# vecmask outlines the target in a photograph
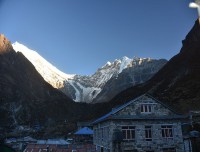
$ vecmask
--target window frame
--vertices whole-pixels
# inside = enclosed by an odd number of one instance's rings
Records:
[[[147,103],[141,103],[140,106],[140,112],[143,113],[152,113],[153,111],[153,105],[155,104]]]
[[[173,139],[174,138],[173,135],[174,137],[173,125],[169,125],[171,124],[167,125],[161,125],[161,134],[162,138],[167,139]]]
[[[153,140],[152,135],[153,135],[152,132],[152,126],[147,125],[146,127],[145,125],[145,131],[144,129],[145,135],[145,140],[148,141],[152,141]]]
[[[122,126],[121,127],[121,128],[123,136],[123,141],[135,141],[136,135],[136,127],[133,125],[124,125]]]

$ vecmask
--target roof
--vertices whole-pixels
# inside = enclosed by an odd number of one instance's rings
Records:
[[[46,140],[39,140],[38,139],[37,144],[42,144],[55,145],[66,145],[70,144],[70,143],[62,139],[50,139]]]
[[[100,122],[103,121],[110,119],[138,119],[136,120],[141,119],[139,120],[146,119],[152,120],[155,119],[177,119],[186,118],[181,115],[177,114],[178,113],[173,110],[173,109],[162,102],[156,99],[150,95],[148,94],[144,94],[140,96],[122,105],[117,108],[114,109],[110,112],[94,121],[92,124],[95,124]],[[140,116],[122,116],[124,117],[118,116],[113,116],[113,114],[114,114],[131,104],[139,99],[143,97],[144,96],[146,96],[152,99],[158,103],[162,105],[170,110],[174,113],[176,114],[176,115],[168,117],[169,118],[165,117],[151,117],[153,116],[149,117],[145,116],[146,117]]]
[[[93,130],[89,129],[91,128],[85,127],[83,128],[82,128],[73,134],[80,135],[92,135],[93,134]]]
[[[79,152],[91,151],[95,151],[95,145],[91,144],[74,144],[61,146],[59,145],[55,145],[39,144],[28,144],[24,151],[22,152],[39,152],[39,151],[43,152],[47,152],[47,148],[48,148],[50,152],[72,152],[73,150]]]
[[[153,120],[172,120],[172,119],[174,120],[179,119],[177,120],[187,118],[189,117],[180,115],[166,116],[146,116],[148,115],[144,116],[136,116],[138,115],[132,116],[129,115],[125,116],[119,116],[116,115],[112,116],[112,119],[125,120],[125,119],[128,120],[132,119],[137,120],[146,120],[144,121]]]

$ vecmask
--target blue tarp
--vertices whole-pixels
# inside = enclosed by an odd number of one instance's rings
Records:
[[[85,127],[83,128],[82,128],[76,132],[74,133],[77,135],[92,135],[93,134],[93,130],[89,129],[91,128]]]

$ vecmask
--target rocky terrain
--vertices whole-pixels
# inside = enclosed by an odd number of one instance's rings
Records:
[[[182,41],[183,45],[179,53],[170,59],[166,65],[148,81],[140,85],[127,89],[116,96],[110,103],[111,107],[117,104],[121,104],[130,100],[144,93],[148,93],[159,99],[169,105],[174,107],[178,112],[186,113],[191,110],[200,110],[200,51],[200,25],[198,19],[195,24],[184,40]]]
[[[113,62],[108,62],[100,68],[92,75],[87,76],[66,74],[60,71],[55,67],[48,62],[43,58],[35,51],[31,50],[25,46],[17,42],[13,43],[13,47],[17,52],[21,52],[35,67],[36,69],[46,81],[54,87],[60,90],[72,99],[77,102],[94,103],[104,102],[112,99],[116,95],[120,92],[130,87],[144,82],[151,78],[154,74],[166,64],[167,60],[163,59],[158,60],[147,58],[137,58],[129,59],[128,57],[124,57],[121,59],[117,59]]]
[[[179,53],[170,59],[167,64],[150,79],[143,83],[126,89],[117,95],[111,100],[104,103],[89,104],[72,102],[65,94],[49,85],[37,71],[33,65],[24,57],[22,53],[16,52],[13,49],[9,41],[2,35],[0,35],[0,94],[1,98],[0,115],[0,133],[2,128],[13,129],[20,126],[28,126],[30,127],[37,123],[46,126],[46,134],[54,136],[58,134],[62,135],[75,128],[76,122],[79,121],[84,121],[96,119],[109,111],[114,107],[129,101],[134,98],[142,94],[147,93],[164,102],[178,111],[182,113],[188,113],[189,110],[200,110],[200,50],[200,27],[198,19],[194,26],[183,41],[183,45]],[[111,65],[109,62],[107,66]]]
[[[92,103],[106,102],[106,101],[110,100],[116,95],[122,91],[126,89],[145,82],[148,80],[155,74],[165,65],[167,61],[165,59],[155,60],[147,58],[145,59],[137,58],[133,58],[135,59],[131,59],[131,61],[128,65],[126,69],[125,67],[122,72],[121,70],[121,73],[117,73],[117,74],[112,76],[102,87],[101,91],[93,101]],[[124,58],[123,57],[122,62],[123,63],[126,58]]]
[[[9,128],[15,127],[19,125],[34,125],[35,122],[42,122],[44,125],[48,121],[52,121],[62,119],[67,119],[70,111],[69,107],[73,104],[73,101],[60,91],[54,88],[46,82],[36,70],[34,66],[26,59],[22,53],[16,53],[13,49],[11,44],[8,39],[6,39],[4,35],[0,35],[0,123],[0,128],[4,126]]]
[[[34,131],[35,126],[42,126],[46,128],[43,134],[50,135],[63,134],[63,130],[65,132],[72,130],[76,127],[76,122],[79,121],[91,120],[97,118],[110,109],[110,106],[104,103],[100,104],[91,104],[77,103],[72,100],[63,93],[46,82],[29,60],[20,52],[14,50],[10,42],[4,35],[0,35],[0,94],[1,98],[0,115],[0,133],[13,132],[20,132],[25,130]],[[48,69],[48,63],[42,61],[43,64],[37,61],[40,65],[44,66],[44,62],[46,65],[47,69],[43,69],[43,72],[49,72],[48,75],[57,80],[62,76],[64,80],[72,81],[72,78],[78,82],[77,84],[91,85],[95,81],[97,87],[107,86],[103,82],[111,81],[111,77],[116,79],[121,80],[120,75],[125,71],[130,69],[128,68],[124,69],[127,65],[131,65],[138,66],[138,70],[143,72],[145,77],[145,67],[150,70],[148,73],[154,74],[155,70],[151,64],[155,64],[153,60],[149,59],[135,59],[134,65],[132,60],[125,57],[124,60],[130,60],[129,64],[124,64],[122,68],[120,59],[115,61],[116,62],[106,64],[95,73],[92,80],[88,80],[88,76],[68,75],[56,70],[58,70],[50,65],[50,69]],[[97,81],[99,75],[103,79],[102,84]],[[142,82],[141,77],[137,78],[135,77],[134,79]],[[124,73],[124,78],[129,73]],[[130,80],[126,81],[130,83]]]

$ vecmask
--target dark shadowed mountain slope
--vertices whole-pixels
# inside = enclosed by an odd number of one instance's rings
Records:
[[[61,92],[54,88],[50,85],[44,81],[44,80],[40,75],[35,69],[33,65],[20,53],[16,53],[13,49],[11,43],[3,36],[5,35],[0,35],[0,122],[0,126],[14,126],[26,124],[32,124],[37,121],[38,122],[45,123],[49,120],[53,121],[61,119],[66,119],[70,116],[69,113],[71,112],[69,107],[74,102]]]
[[[156,74],[148,81],[140,85],[127,89],[116,96],[109,102],[105,103],[93,104],[88,105],[88,104],[75,103],[68,98],[62,93],[49,85],[43,79],[37,72],[32,64],[20,53],[16,53],[12,48],[8,40],[6,40],[1,34],[0,39],[0,103],[0,127],[4,125],[8,126],[13,124],[17,125],[33,123],[37,121],[44,123],[62,121],[66,119],[74,122],[82,120],[90,120],[101,116],[111,110],[111,108],[129,101],[134,98],[144,93],[148,93],[152,95],[156,98],[172,106],[178,110],[185,113],[189,110],[200,110],[200,26],[198,21],[196,21],[195,25],[186,37],[183,43],[180,53],[175,56]]]
[[[181,112],[188,112],[188,110],[200,110],[200,27],[198,19],[191,30],[183,41],[183,45],[180,51],[180,53],[175,56],[156,74],[148,81],[144,84],[133,87],[126,90],[117,95],[110,103],[112,106],[126,102],[144,93],[148,93],[172,106]]]
[[[147,81],[166,64],[167,60],[163,59],[157,60],[158,59],[143,58],[139,58],[135,57],[131,59],[125,56],[121,59],[117,59],[113,62],[108,62],[103,66],[97,70],[94,74],[90,75],[79,75],[75,74],[73,75],[64,73],[51,64],[36,52],[17,42],[12,45],[16,52],[20,52],[34,65],[36,69],[41,75],[44,79],[46,81],[54,87],[60,90],[73,100],[77,102],[92,103],[96,103],[108,101],[112,99],[115,95],[124,90],[130,87]]]
[[[40,74],[37,71],[30,61],[26,59],[22,53],[17,52],[17,53],[13,50],[12,46],[8,40],[4,36],[0,34],[0,134],[9,133],[15,131],[14,133],[18,133],[22,130],[16,129],[22,126],[30,129],[30,133],[34,127],[39,125],[40,126],[45,127],[44,132],[40,134],[50,137],[55,137],[57,134],[62,136],[75,129],[76,123],[78,121],[90,120],[100,116],[104,113],[109,110],[109,107],[104,108],[105,104],[99,104],[95,105],[82,103],[76,103],[70,99],[62,92],[54,88],[44,80]]]

